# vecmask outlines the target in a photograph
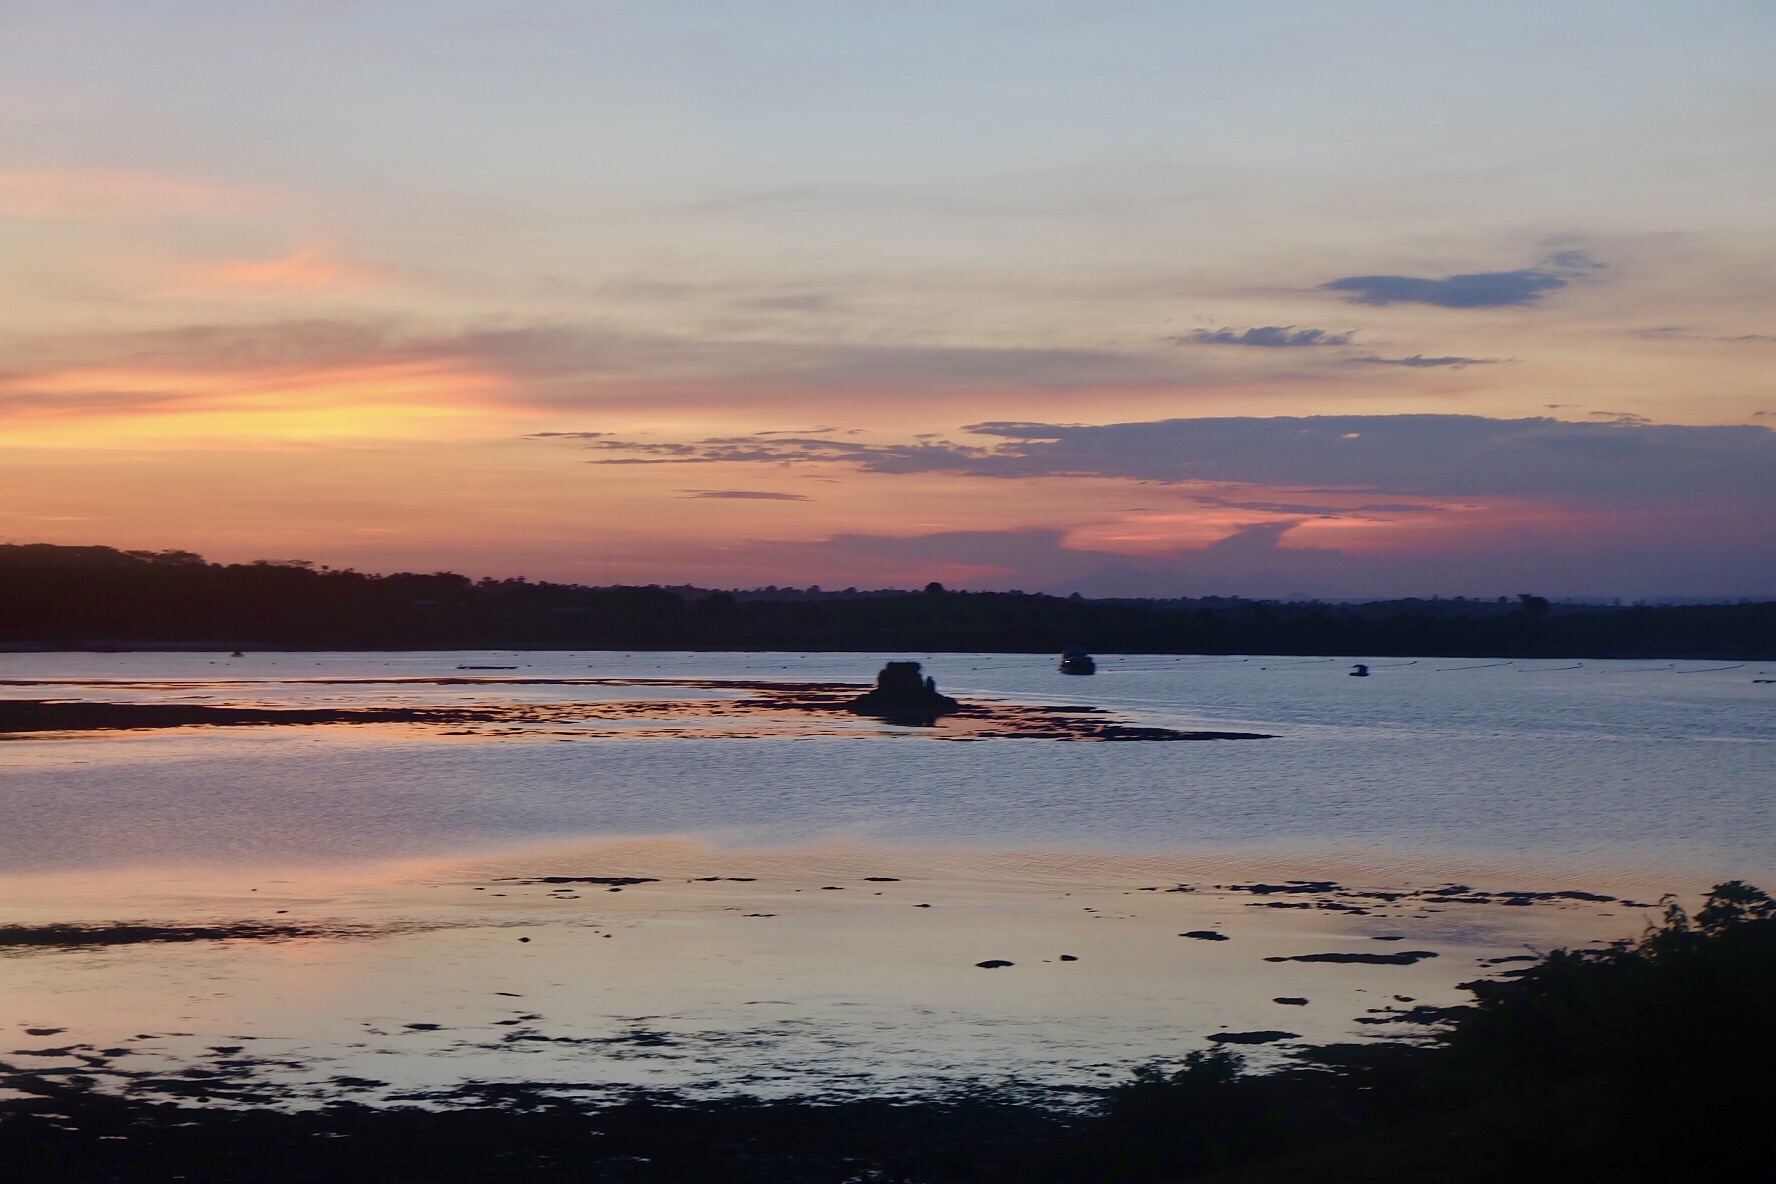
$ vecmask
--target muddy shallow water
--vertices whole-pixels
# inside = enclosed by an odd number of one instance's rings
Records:
[[[1550,945],[1632,935],[1663,890],[1692,892],[1721,877],[1771,881],[1773,703],[1764,670],[1692,664],[1378,660],[1369,680],[1346,679],[1347,663],[1305,659],[1104,657],[1096,678],[1058,677],[1049,660],[1010,655],[925,657],[942,690],[982,707],[950,730],[895,727],[806,707],[835,684],[866,682],[885,655],[10,655],[0,659],[0,698],[274,712],[408,711],[406,720],[19,734],[1,746],[0,925],[61,928],[0,945],[11,1026],[0,1059],[17,1070],[89,1077],[116,1088],[216,1098],[433,1095],[476,1082],[543,1081],[583,1093],[630,1085],[708,1092],[871,1092],[1012,1079],[1066,1090],[1117,1077],[1133,1062],[1179,1056],[1214,1036],[1270,1035],[1256,1055],[1301,1041],[1399,1034],[1401,1011],[1460,1000],[1458,984]],[[965,730],[1060,725],[1266,734],[1238,743],[1063,743]]]
[[[580,1097],[633,1086],[698,1093],[902,1093],[1008,1081],[1066,1091],[1112,1081],[1134,1063],[1177,1057],[1217,1036],[1266,1031],[1311,1041],[1402,1035],[1401,1012],[1458,1001],[1456,983],[1498,970],[1529,948],[1634,932],[1647,903],[1545,895],[1524,906],[1441,887],[1406,896],[1359,887],[1178,879],[1217,869],[1213,862],[1150,858],[1109,863],[1044,853],[926,852],[840,845],[777,851],[715,849],[690,839],[658,839],[514,851],[470,861],[359,869],[329,878],[152,876],[14,881],[11,913],[27,924],[59,924],[60,945],[0,948],[0,976],[17,1026],[0,1059],[16,1071],[76,1073],[131,1092],[267,1101],[345,1094],[371,1101],[445,1094],[468,1082],[541,1081]],[[134,917],[183,918],[186,930],[128,929],[114,942],[120,907]]]

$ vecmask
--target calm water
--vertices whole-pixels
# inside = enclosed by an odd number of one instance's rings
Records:
[[[1375,660],[1372,678],[1347,678],[1348,660],[1108,657],[1095,678],[1061,677],[1048,657],[924,655],[944,691],[1030,703],[1099,705],[1140,723],[1275,734],[1271,740],[1182,743],[953,742],[859,721],[856,738],[642,738],[621,722],[494,733],[403,726],[231,727],[19,738],[0,743],[0,922],[304,923],[316,938],[0,952],[12,1037],[0,1059],[36,1073],[81,1075],[136,1092],[212,1060],[232,1067],[197,1079],[221,1101],[408,1100],[469,1082],[542,1081],[568,1093],[641,1086],[714,1093],[900,1092],[1003,1080],[1067,1089],[1118,1078],[1134,1063],[1182,1057],[1219,1029],[1283,1029],[1311,1040],[1374,1038],[1376,1009],[1464,999],[1457,985],[1531,949],[1632,935],[1649,914],[1640,904],[1548,899],[1531,908],[1405,901],[1369,912],[1282,909],[1212,884],[1293,876],[1393,888],[1462,880],[1490,889],[1599,889],[1644,901],[1730,877],[1776,882],[1775,692],[1769,668],[1698,663]],[[0,696],[218,704],[371,705],[709,699],[707,688],[353,682],[357,679],[641,677],[867,681],[887,655],[405,653],[249,655],[13,655],[0,657]],[[1437,952],[1413,966],[1303,964],[1266,958],[1407,948]],[[587,873],[655,877],[621,892],[513,881]],[[1210,943],[1180,936],[1206,927],[1229,937]],[[1187,880],[1204,891],[1152,891]]]
[[[29,872],[140,865],[309,863],[471,852],[505,844],[584,836],[699,835],[721,844],[779,846],[839,837],[872,844],[1106,851],[1342,852],[1421,879],[1449,866],[1533,865],[1679,881],[1776,873],[1776,686],[1754,684],[1772,669],[1704,663],[1377,659],[1370,679],[1347,678],[1348,662],[1292,658],[1109,657],[1095,678],[1061,677],[1047,658],[1012,655],[922,656],[945,692],[1030,702],[1095,704],[1144,723],[1275,733],[1272,741],[1096,744],[1017,740],[946,744],[891,728],[872,739],[799,738],[561,741],[552,737],[456,738],[378,727],[196,729],[12,741],[0,749],[6,766],[0,870]],[[0,658],[0,678],[68,680],[68,684],[0,688],[11,696],[224,703],[361,704],[710,697],[666,688],[459,686],[300,683],[301,679],[455,676],[463,665],[518,665],[489,677],[611,676],[868,680],[886,655],[526,653],[449,654],[11,655]],[[90,679],[163,684],[95,687]]]

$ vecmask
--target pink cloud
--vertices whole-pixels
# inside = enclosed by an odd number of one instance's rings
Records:
[[[48,167],[0,170],[0,217],[60,220],[111,220],[173,215],[202,215],[265,207],[267,196],[244,188],[151,173],[117,170]]]

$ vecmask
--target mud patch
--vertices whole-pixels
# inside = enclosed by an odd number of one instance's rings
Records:
[[[963,701],[956,712],[928,726],[889,725],[852,716],[846,709],[865,686],[846,683],[787,683],[740,679],[542,679],[445,677],[338,680],[289,680],[285,685],[418,685],[496,688],[515,686],[626,686],[721,691],[730,698],[530,703],[494,702],[441,706],[289,707],[261,703],[232,705],[97,702],[41,699],[0,700],[0,735],[228,726],[419,725],[439,735],[478,738],[547,736],[559,740],[694,738],[873,738],[912,735],[944,740],[1035,739],[1066,741],[1130,742],[1270,739],[1269,734],[1148,727],[1117,721],[1098,709],[1067,705],[1043,706],[985,700]],[[263,694],[280,684],[273,682],[244,683],[140,684],[94,682],[75,685],[175,691],[248,684]],[[36,685],[29,680],[13,680],[7,685]]]
[[[428,928],[420,925],[384,926],[343,925],[330,927],[279,925],[248,922],[214,926],[168,926],[127,923],[84,925],[78,924],[0,925],[0,948],[44,948],[65,949],[157,943],[178,943],[235,940],[284,941],[297,939],[371,937]]]

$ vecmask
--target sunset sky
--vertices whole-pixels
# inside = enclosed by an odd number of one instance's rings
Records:
[[[1776,8],[1766,0],[1495,0],[1488,4],[1338,0],[306,0],[15,0],[0,7],[0,541],[190,549],[223,560],[300,558],[376,571],[439,569],[584,582],[974,587],[1144,595],[1776,596]]]

